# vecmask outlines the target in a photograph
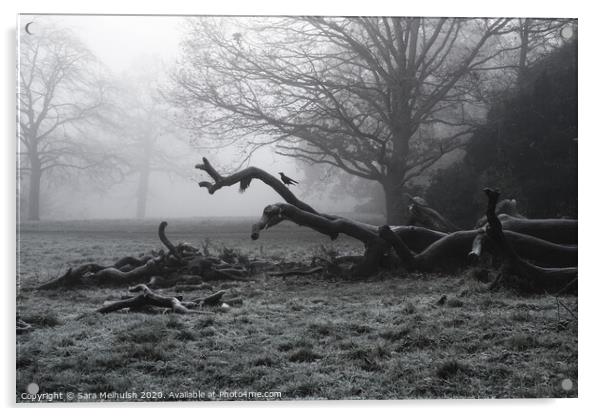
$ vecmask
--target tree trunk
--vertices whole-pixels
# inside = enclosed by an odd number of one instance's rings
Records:
[[[149,180],[150,173],[148,167],[145,166],[140,172],[138,184],[137,195],[137,199],[136,218],[141,219],[145,218],[146,212],[146,206],[148,194],[148,190]]]
[[[31,169],[29,187],[29,196],[28,215],[28,219],[34,221],[39,221],[40,217],[40,187],[41,183],[42,171],[39,162],[32,160],[31,163]]]
[[[524,88],[524,84],[527,66],[527,56],[529,48],[530,19],[524,19],[520,27],[520,44],[519,57],[517,82],[518,88],[522,90]]]
[[[390,158],[386,163],[387,167],[387,172],[383,182],[384,187],[387,211],[387,224],[392,225],[407,225],[410,215],[408,208],[408,199],[406,195],[405,180],[407,164],[407,160],[409,152],[409,142],[413,133],[411,128],[412,112],[409,102],[410,98],[410,94],[407,85],[395,84],[391,86],[392,104],[392,111],[393,117],[391,131],[393,138],[393,146]],[[413,69],[409,69],[408,74],[410,77]]]
[[[394,225],[406,225],[409,219],[408,200],[400,181],[396,182],[392,177],[388,182],[383,185],[385,195],[387,224]]]

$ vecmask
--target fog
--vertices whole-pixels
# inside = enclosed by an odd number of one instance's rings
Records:
[[[103,78],[128,89],[131,80],[142,79],[155,96],[161,97],[154,88],[153,77],[160,90],[169,80],[169,73],[178,65],[184,18],[167,16],[67,16],[21,15],[18,29],[21,49],[26,36],[28,41],[43,34],[49,28],[68,28],[99,61]],[[208,179],[205,173],[193,168],[206,155],[223,174],[237,167],[248,154],[239,145],[210,149],[212,143],[206,141],[192,145],[190,138],[202,136],[203,132],[183,130],[163,133],[155,148],[158,153],[171,154],[170,166],[155,166],[150,176],[144,216],[156,218],[214,216],[258,216],[266,205],[282,200],[271,188],[256,180],[245,193],[239,193],[238,187],[224,188],[212,195],[197,186],[198,181]],[[80,169],[65,169],[41,178],[40,213],[41,220],[111,218],[130,218],[136,216],[138,179],[140,174],[127,170],[118,179],[108,180],[97,178]],[[303,170],[295,160],[275,153],[273,147],[267,146],[253,153],[244,164],[257,166],[275,175],[281,171],[301,182],[294,192],[320,209],[338,212],[351,211],[358,201],[351,197],[339,196],[337,201],[327,197],[325,191],[312,192],[309,184],[305,184]],[[107,131],[102,131],[94,124],[86,126],[86,133],[97,140],[99,146],[108,145],[115,161],[130,159],[133,151],[131,144],[125,145],[125,137],[132,137],[137,132],[125,131],[120,123],[136,113],[137,107],[118,102],[123,106],[113,124]],[[21,211],[26,212],[28,201],[28,183],[27,162],[22,158],[28,150],[19,145],[21,171],[19,184]],[[19,50],[22,66],[26,52]],[[62,131],[57,140],[67,136],[68,132]],[[167,114],[170,110],[168,105],[160,108]]]

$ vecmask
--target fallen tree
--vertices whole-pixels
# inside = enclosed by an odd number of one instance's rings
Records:
[[[512,284],[516,284],[522,291],[566,291],[571,290],[576,291],[577,287],[577,267],[551,268],[540,267],[525,260],[519,255],[512,244],[510,244],[503,231],[501,221],[495,213],[495,209],[500,193],[490,189],[485,189],[484,191],[488,199],[487,216],[488,223],[487,236],[492,240],[503,257],[507,267],[517,279],[513,279]],[[501,275],[501,279],[508,279],[507,275]]]
[[[286,202],[265,206],[261,218],[252,226],[251,239],[259,239],[261,231],[274,226],[283,221],[290,221],[302,226],[308,227],[335,240],[341,233],[363,242],[365,249],[364,256],[359,258],[351,272],[357,275],[374,274],[384,263],[393,264],[384,260],[393,249],[399,261],[394,263],[411,269],[430,270],[443,269],[465,265],[479,258],[484,249],[492,251],[499,240],[492,239],[489,230],[492,226],[490,216],[495,216],[499,232],[518,259],[537,268],[532,270],[544,276],[548,271],[563,273],[555,269],[546,269],[542,266],[564,269],[576,269],[577,257],[577,220],[543,219],[531,220],[518,216],[515,200],[505,200],[498,212],[509,212],[515,215],[501,214],[499,220],[496,214],[497,201],[487,210],[488,227],[448,232],[456,228],[441,215],[415,201],[412,205],[415,212],[420,212],[423,218],[428,218],[439,230],[403,225],[380,227],[337,216],[321,213],[292,194],[290,190],[275,177],[259,168],[250,167],[228,176],[220,175],[207,159],[203,157],[203,162],[195,167],[208,173],[214,182],[201,181],[198,186],[208,189],[210,195],[225,186],[240,184],[241,192],[247,190],[253,179],[258,179],[274,189]]]
[[[135,305],[153,303],[170,306],[176,312],[182,308],[170,298],[163,299],[155,297],[152,289],[179,286],[195,286],[214,280],[250,281],[260,271],[272,276],[310,275],[318,273],[335,273],[346,276],[357,277],[372,275],[383,269],[403,267],[409,270],[434,271],[448,271],[480,262],[483,253],[487,252],[499,258],[525,281],[535,279],[531,289],[550,288],[568,283],[565,276],[576,276],[577,252],[577,222],[573,220],[542,219],[534,220],[496,213],[497,199],[489,201],[487,212],[487,225],[471,230],[450,231],[454,226],[438,213],[424,209],[427,205],[418,198],[412,198],[413,206],[430,215],[443,231],[412,225],[389,225],[379,226],[320,212],[298,198],[277,178],[257,167],[249,167],[230,175],[222,175],[203,157],[203,163],[195,166],[209,175],[212,180],[199,182],[199,186],[212,194],[225,187],[238,185],[243,193],[248,189],[253,180],[261,181],[276,191],[286,201],[266,206],[259,220],[252,225],[251,238],[256,241],[264,231],[286,220],[310,228],[335,240],[342,234],[360,241],[365,246],[363,255],[316,259],[309,265],[281,263],[259,258],[253,259],[211,255],[205,245],[202,250],[185,243],[173,244],[166,234],[167,222],[159,224],[158,236],[165,249],[151,252],[139,257],[126,256],[107,267],[92,262],[69,269],[63,275],[41,285],[38,289],[66,288],[84,285],[145,285],[140,295],[124,301]],[[504,202],[504,212],[517,204]]]

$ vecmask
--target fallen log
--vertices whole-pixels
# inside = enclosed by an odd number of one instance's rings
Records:
[[[467,264],[472,256],[466,256],[472,252],[475,239],[479,239],[478,243],[481,247],[487,244],[481,230],[470,230],[454,232],[439,239],[422,251],[416,254],[408,247],[398,233],[394,233],[390,227],[386,226],[391,233],[395,235],[395,240],[383,227],[379,230],[380,236],[392,246],[403,264],[423,270],[451,269]],[[549,266],[571,266],[577,264],[577,247],[559,245],[527,235],[504,230],[503,234],[520,255],[533,261],[538,264]],[[399,251],[400,247],[397,239],[401,240],[405,248],[401,247],[402,251]]]
[[[554,243],[568,245],[577,245],[578,225],[577,220],[567,219],[525,219],[513,217],[505,215],[500,215],[499,219],[503,229],[513,231],[517,233],[524,234],[539,238]]]
[[[392,231],[396,233],[413,252],[421,252],[436,241],[446,236],[448,233],[441,232],[418,226],[391,226]]]
[[[266,206],[259,221],[252,226],[251,239],[258,239],[262,230],[270,228],[285,220],[311,228],[335,240],[339,234],[344,234],[363,242],[366,248],[362,261],[354,269],[362,274],[375,272],[392,243],[398,244],[399,241],[391,239],[385,242],[381,230],[378,226],[362,223],[349,219],[320,213],[299,199],[275,177],[258,168],[250,167],[228,176],[221,176],[205,157],[203,163],[195,166],[209,174],[214,182],[200,182],[199,186],[206,188],[211,194],[225,186],[240,184],[241,191],[246,190],[253,179],[258,179],[274,189],[287,203],[277,203]],[[577,248],[565,245],[576,242],[576,221],[566,220],[529,220],[520,218],[516,206],[516,200],[506,200],[499,205],[498,211],[518,216],[512,217],[502,214],[504,234],[520,255],[542,265],[553,266],[576,265]],[[426,269],[432,269],[454,265],[465,264],[469,252],[472,258],[479,254],[487,244],[486,238],[477,230],[458,231],[447,233],[421,227],[401,226],[392,226],[388,228],[397,235],[408,251],[402,250],[398,255],[403,253],[402,262],[407,265],[411,254],[414,266]],[[414,213],[429,218],[439,229],[452,230],[457,228],[440,214],[413,199]]]
[[[488,199],[487,216],[488,222],[487,235],[496,245],[507,264],[508,268],[514,272],[518,277],[515,284],[523,291],[532,291],[541,292],[565,290],[569,284],[575,291],[577,288],[577,267],[555,268],[545,268],[537,266],[521,258],[517,253],[513,246],[508,242],[502,228],[502,223],[495,213],[495,208],[500,192],[489,189],[485,189],[484,191]]]

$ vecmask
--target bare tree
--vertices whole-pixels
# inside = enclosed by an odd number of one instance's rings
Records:
[[[402,223],[405,218],[404,189],[409,180],[418,176],[448,153],[460,147],[484,114],[478,81],[480,72],[487,71],[516,47],[499,47],[499,38],[513,30],[508,19],[354,18],[313,18],[238,20],[200,18],[192,22],[189,37],[184,43],[183,65],[176,78],[179,89],[177,100],[188,112],[191,123],[206,136],[228,140],[235,138],[247,140],[251,150],[267,144],[275,144],[279,153],[309,162],[333,165],[352,175],[379,182],[385,188],[388,223]]]
[[[183,139],[184,135],[182,130],[174,121],[175,115],[173,109],[160,92],[161,82],[160,83],[161,71],[157,66],[153,67],[153,63],[143,59],[137,66],[145,65],[144,72],[138,68],[134,68],[133,72],[143,74],[136,77],[122,78],[117,94],[120,111],[116,114],[114,123],[117,127],[114,133],[119,139],[119,151],[124,156],[125,175],[137,175],[136,196],[136,218],[145,218],[152,172],[184,177],[189,174],[186,151]]]
[[[18,92],[18,134],[19,140],[20,174],[28,174],[29,180],[28,219],[40,220],[40,195],[42,179],[52,173],[86,170],[93,174],[95,170],[104,168],[111,159],[102,149],[102,145],[86,126],[95,119],[101,119],[100,111],[104,108],[107,85],[100,78],[97,64],[93,56],[77,38],[68,30],[50,27],[34,35],[21,36],[19,45]]]

